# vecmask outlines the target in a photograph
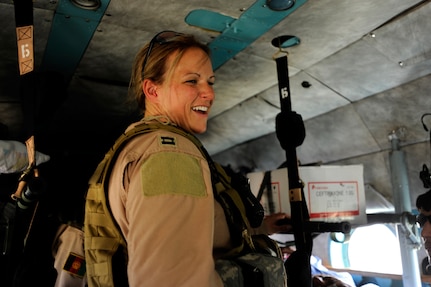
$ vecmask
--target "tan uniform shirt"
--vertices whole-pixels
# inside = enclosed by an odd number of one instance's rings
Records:
[[[223,210],[215,207],[215,201],[212,191],[210,171],[206,160],[196,146],[187,139],[177,134],[161,130],[133,138],[121,152],[116,162],[110,179],[109,190],[109,201],[114,217],[119,224],[128,244],[128,279],[131,287],[140,286],[224,286],[214,268],[213,249],[223,247],[229,244],[229,234]]]

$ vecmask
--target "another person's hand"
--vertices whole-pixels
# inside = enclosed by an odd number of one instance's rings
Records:
[[[290,222],[290,218],[287,214],[283,213],[276,213],[265,216],[264,221],[265,226],[268,234],[281,233],[285,233],[291,231],[292,227],[293,226],[285,221],[289,220]]]
[[[336,278],[331,276],[321,275],[317,275],[313,276],[313,287],[353,287],[343,282]]]

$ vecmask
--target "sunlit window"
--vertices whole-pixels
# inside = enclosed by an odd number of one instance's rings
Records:
[[[349,240],[344,243],[339,243],[332,240],[329,245],[330,251],[330,261],[332,266],[336,268],[349,268],[357,270],[382,273],[397,274],[402,274],[402,266],[400,249],[398,239],[392,226],[383,224],[373,225],[355,228],[352,233]]]

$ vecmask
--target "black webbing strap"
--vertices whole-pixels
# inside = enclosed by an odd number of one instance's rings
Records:
[[[35,164],[35,146],[34,139],[35,123],[34,125],[36,103],[34,75],[33,28],[33,0],[15,0],[14,3],[17,40],[17,46],[19,69],[20,74],[19,81],[19,92],[22,105],[23,116],[26,133],[26,144],[29,164],[27,169],[23,173],[19,181],[19,184],[16,191],[12,196],[13,199],[20,198],[23,191],[26,186],[29,176],[33,176]]]
[[[38,107],[35,87],[34,62],[34,51],[33,46],[34,42],[33,35],[33,0],[15,0],[14,3],[17,40],[17,47],[19,70],[20,74],[19,79],[19,92],[25,129],[25,141],[28,157],[28,166],[25,171],[21,174],[16,191],[10,197],[17,201],[17,206],[20,207],[20,200],[26,201],[22,196],[31,179],[32,187],[36,189],[39,193],[42,189],[43,185],[36,167],[35,129],[35,114]],[[20,245],[25,248],[27,240],[30,234],[35,216],[38,209],[38,201],[33,210],[31,219],[26,220],[18,218],[19,226],[17,224],[17,230],[22,230],[26,229],[26,233],[19,236]],[[35,195],[36,190],[32,190]]]
[[[288,170],[290,200],[292,216],[292,223],[298,222],[298,226],[301,231],[303,230],[302,226],[303,221],[309,220],[308,209],[305,201],[305,197],[303,191],[303,185],[299,176],[296,151],[295,147],[288,150],[286,150],[286,162]],[[276,58],[278,79],[279,91],[281,108],[282,112],[291,112],[291,104],[290,89],[288,71],[288,63],[287,56],[286,56]],[[302,234],[298,234],[299,240],[297,243],[297,248],[306,248],[311,252],[310,247],[306,245],[309,244]],[[293,194],[298,192],[299,189],[300,194]]]
[[[290,87],[289,81],[288,68],[288,61],[287,56],[283,56],[275,59],[277,67],[278,82],[280,99],[281,109],[283,111],[291,111]]]
[[[312,247],[312,238],[311,233],[305,230],[305,223],[309,221],[309,215],[303,190],[303,185],[298,172],[296,148],[286,148],[286,163],[288,171],[289,193],[291,212],[291,218],[296,247],[295,256],[292,256],[291,260],[295,259],[298,262],[293,262],[286,264],[289,280],[288,287],[311,286],[311,272],[309,259],[311,255]],[[284,112],[292,112],[290,89],[288,70],[288,60],[286,55],[275,59],[277,66],[278,81],[281,111]]]

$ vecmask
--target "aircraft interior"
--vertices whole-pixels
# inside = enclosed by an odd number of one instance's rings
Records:
[[[431,286],[431,266],[417,220],[416,198],[431,189],[431,39],[431,0],[283,0],[180,0],[174,1],[118,0],[0,0],[0,212],[0,237],[3,241],[0,268],[5,275],[1,286],[20,287],[39,282],[40,286],[54,286],[55,268],[44,268],[54,260],[51,251],[59,222],[83,222],[83,205],[89,179],[108,150],[129,124],[142,119],[141,111],[127,98],[133,60],[139,49],[160,31],[169,30],[194,35],[209,47],[215,78],[215,100],[209,115],[207,131],[197,136],[214,160],[249,178],[252,192],[261,201],[266,213],[285,211],[294,212],[288,193],[292,188],[289,176],[297,171],[305,184],[296,188],[303,192],[300,202],[308,206],[308,233],[312,233],[312,266],[323,269],[330,274],[341,274],[350,277],[352,287],[366,286],[367,281],[381,287],[408,287]],[[302,117],[306,137],[294,150],[294,158],[281,147],[276,132],[276,117],[283,110],[293,111]],[[22,187],[25,191],[31,158],[39,169],[41,182],[27,204],[12,196]],[[292,247],[299,244],[297,233],[273,236],[282,247]],[[6,210],[7,203],[22,204],[18,209],[23,215],[11,221],[7,218],[16,211]],[[10,247],[13,233],[21,240]],[[313,188],[332,191],[311,194]],[[270,194],[275,188],[279,188],[276,200]],[[271,210],[273,202],[280,205]],[[333,200],[338,191],[339,200]]]

